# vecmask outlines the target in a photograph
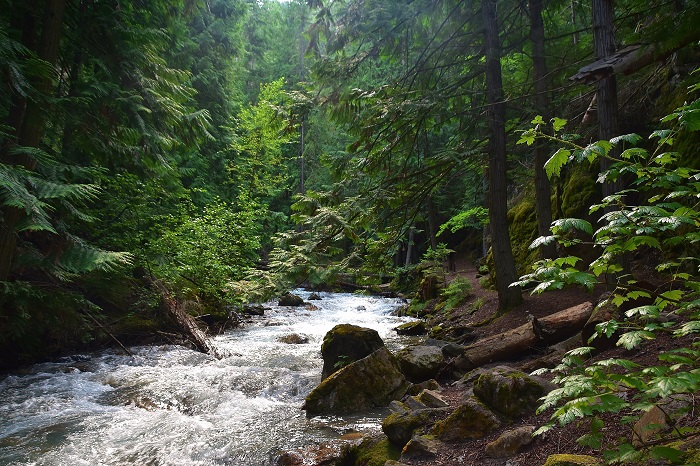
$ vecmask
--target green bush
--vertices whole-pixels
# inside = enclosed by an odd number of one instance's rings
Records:
[[[571,285],[581,285],[589,289],[611,277],[617,280],[609,301],[618,306],[644,298],[649,304],[629,307],[623,318],[599,324],[594,337],[620,335],[616,345],[631,351],[662,333],[682,338],[700,332],[700,252],[700,172],[683,164],[697,157],[694,153],[683,154],[672,151],[675,140],[690,132],[700,130],[700,99],[662,119],[663,123],[673,123],[672,128],[654,131],[649,138],[656,143],[653,152],[636,145],[643,139],[634,133],[580,147],[567,142],[556,136],[546,136],[536,128],[525,133],[520,141],[530,144],[537,136],[554,140],[565,146],[553,155],[545,167],[550,176],[557,175],[567,162],[595,161],[605,158],[612,162],[611,168],[599,176],[599,182],[608,182],[624,176],[629,182],[629,188],[604,198],[601,203],[590,208],[591,213],[602,213],[601,225],[596,231],[587,220],[572,218],[559,219],[552,224],[552,236],[538,238],[531,247],[550,242],[568,246],[583,241],[568,234],[576,229],[592,237],[600,256],[584,269],[579,267],[581,259],[571,256],[536,262],[532,273],[523,276],[516,286],[536,282],[535,293]],[[586,347],[571,351],[553,371],[560,387],[546,396],[539,411],[554,409],[550,423],[538,430],[538,434],[580,418],[590,418],[591,432],[579,439],[580,443],[597,449],[602,447],[605,413],[620,413],[626,422],[632,423],[661,400],[692,395],[700,389],[700,343],[686,338],[674,348],[661,353],[655,366],[643,367],[628,359],[612,358],[595,361],[588,358],[593,348]],[[607,462],[644,462],[650,458],[661,459],[673,464],[684,464],[683,440],[698,433],[698,429],[676,426],[658,439],[640,446],[631,442],[631,435],[603,453]],[[652,254],[663,259],[655,269],[668,281],[655,289],[640,285],[636,276],[624,267],[626,257]],[[555,120],[555,134],[563,126],[561,120]]]

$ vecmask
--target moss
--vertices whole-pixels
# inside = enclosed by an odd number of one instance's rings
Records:
[[[600,199],[599,189],[596,183],[596,177],[591,172],[591,166],[587,163],[575,165],[567,177],[564,183],[561,202],[561,211],[563,218],[587,218],[590,206]]]
[[[600,464],[595,458],[587,455],[563,454],[555,454],[549,456],[543,466],[595,466]]]
[[[523,196],[508,212],[509,232],[514,259],[520,274],[525,274],[530,265],[536,261],[539,257],[539,252],[528,247],[538,237],[537,224],[536,208],[534,196]]]
[[[350,454],[354,461],[351,463],[355,466],[383,466],[389,460],[398,460],[402,451],[395,445],[391,443],[387,437],[383,435],[377,436],[368,436],[364,438],[360,444],[352,448]]]
[[[501,426],[501,420],[482,403],[474,397],[471,397],[457,408],[444,420],[437,422],[433,427],[429,433],[443,441],[462,441],[466,439],[482,438],[488,433]]]

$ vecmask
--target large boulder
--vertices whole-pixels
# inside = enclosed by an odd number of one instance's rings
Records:
[[[401,447],[407,444],[411,439],[416,431],[434,423],[439,420],[444,419],[449,413],[448,408],[426,408],[424,409],[411,410],[404,412],[395,412],[386,417],[382,423],[382,430],[393,443]]]
[[[443,353],[440,347],[433,346],[409,346],[402,349],[396,355],[402,370],[408,379],[416,384],[436,377],[445,364]]]
[[[322,379],[325,379],[342,367],[366,357],[384,346],[384,343],[376,330],[371,329],[349,324],[338,324],[325,335],[321,349],[323,360]]]
[[[436,423],[431,430],[430,434],[445,442],[456,441],[461,441],[469,439],[481,438],[502,425],[502,421],[498,415],[494,413],[486,406],[474,397],[469,397],[445,419]]]
[[[538,400],[554,388],[552,384],[542,379],[531,376],[506,366],[500,366],[482,372],[473,384],[474,395],[492,409],[512,417],[517,417],[534,412],[539,404]]]
[[[304,407],[308,416],[324,414],[341,414],[356,413],[387,406],[391,401],[400,399],[405,393],[410,384],[405,378],[394,356],[385,347],[381,347],[370,355],[350,364],[335,372],[325,379],[307,395]]]

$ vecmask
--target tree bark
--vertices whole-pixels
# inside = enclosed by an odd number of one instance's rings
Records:
[[[463,352],[454,362],[458,369],[469,370],[489,363],[502,361],[523,356],[535,348],[564,340],[579,332],[590,317],[594,307],[589,301],[578,305],[539,319],[532,319],[527,323],[511,330],[484,338],[464,348]]]
[[[25,46],[35,45],[33,49],[39,58],[52,65],[56,63],[63,24],[63,16],[66,5],[66,0],[47,0],[44,8],[41,33],[38,43],[34,45],[36,24],[31,18],[26,18],[22,38]],[[17,119],[11,123],[18,137],[16,142],[17,146],[35,148],[39,147],[44,128],[46,117],[46,103],[42,101],[31,100],[24,102],[17,102],[22,111],[13,108],[13,114]],[[2,213],[2,222],[0,226],[0,281],[6,281],[9,277],[18,239],[16,227],[25,214],[20,210],[15,208],[3,208]],[[27,155],[11,156],[10,151],[13,145],[9,143],[3,146],[0,160],[5,163],[22,165],[29,170],[35,170],[37,162],[35,159]],[[46,96],[50,95],[53,84],[53,76],[43,76],[33,83],[39,93]],[[33,10],[29,9],[27,14],[31,16]]]
[[[529,8],[530,22],[530,36],[533,46],[533,60],[535,103],[535,111],[547,121],[549,117],[549,107],[547,73],[544,46],[545,39],[542,15],[542,0],[530,0]],[[552,210],[551,199],[551,185],[546,173],[544,166],[548,158],[544,142],[538,139],[535,143],[534,152],[536,212],[537,216],[538,234],[542,236],[551,235]],[[551,243],[540,246],[541,257],[547,259],[554,259],[556,255],[556,245]]]
[[[485,29],[486,57],[486,78],[488,109],[488,118],[490,131],[489,182],[489,214],[492,248],[495,268],[500,311],[505,311],[523,302],[520,287],[508,286],[518,279],[508,231],[507,206],[507,171],[505,129],[505,105],[503,101],[503,92],[500,56],[500,44],[497,19],[496,0],[483,0],[482,6]]]

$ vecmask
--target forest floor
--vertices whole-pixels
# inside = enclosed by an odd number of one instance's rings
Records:
[[[424,460],[406,460],[403,464],[414,466],[469,466],[473,465],[488,466],[504,465],[511,466],[532,466],[543,465],[550,454],[572,454],[589,455],[602,459],[602,449],[595,450],[578,444],[576,439],[589,432],[590,420],[575,421],[567,425],[558,427],[537,438],[520,455],[506,459],[490,459],[483,450],[487,444],[495,440],[506,430],[525,425],[539,427],[550,421],[551,411],[524,418],[491,433],[484,438],[457,443],[443,444],[436,457]],[[486,324],[476,328],[477,338],[500,333],[519,326],[527,322],[529,315],[539,318],[588,301],[596,304],[604,290],[595,288],[591,293],[579,287],[532,295],[524,291],[524,303]],[[458,276],[469,279],[472,283],[473,298],[459,308],[449,313],[450,324],[469,326],[487,321],[495,316],[498,310],[498,299],[495,291],[482,287],[475,267],[467,262],[457,264],[456,271],[450,274],[448,281]],[[680,343],[667,336],[661,335],[656,339],[647,343],[640,349],[628,351],[618,347],[599,353],[594,359],[617,357],[629,359],[643,365],[651,365],[658,362],[657,357],[660,351],[671,349]],[[602,416],[605,422],[603,447],[621,438],[630,439],[632,434],[632,424],[623,424],[621,416],[606,416]],[[446,383],[441,394],[451,405],[456,406],[464,396],[464,390]],[[532,353],[523,355],[518,361],[500,361],[494,365],[507,365],[519,369],[540,355],[545,349],[533,349]],[[435,325],[448,316],[437,314],[428,322],[428,326]],[[475,300],[480,300],[484,304],[471,314]],[[543,377],[551,379],[551,374]]]

